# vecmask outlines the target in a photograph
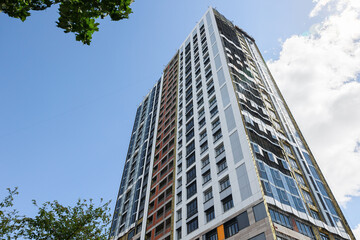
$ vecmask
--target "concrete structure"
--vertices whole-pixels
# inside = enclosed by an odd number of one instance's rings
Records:
[[[110,235],[110,239],[237,239],[252,240],[275,239],[355,239],[342,213],[261,55],[252,37],[229,21],[214,9],[210,8],[183,43],[164,71],[160,79],[138,108],[118,196]]]

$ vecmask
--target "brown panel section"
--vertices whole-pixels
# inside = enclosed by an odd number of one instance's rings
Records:
[[[171,234],[172,216],[173,187],[175,152],[176,122],[177,85],[178,75],[178,54],[176,54],[164,70],[158,127],[156,138],[154,165],[152,176],[149,203],[149,209],[147,218],[146,239],[159,239],[167,235],[170,235],[165,239],[170,239]]]

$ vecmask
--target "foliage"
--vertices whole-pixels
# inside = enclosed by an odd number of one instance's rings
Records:
[[[8,188],[7,190],[9,195],[5,197],[0,203],[0,239],[17,239],[18,234],[20,229],[22,225],[20,218],[22,218],[18,215],[18,211],[14,209],[12,209],[13,205],[14,196],[19,194],[16,187],[14,190],[12,190]]]
[[[87,239],[102,240],[108,239],[109,233],[109,226],[111,219],[110,209],[109,207],[110,201],[104,204],[102,198],[100,206],[96,207],[92,200],[80,200],[80,198],[74,206],[63,206],[58,201],[46,202],[39,206],[34,199],[33,204],[38,210],[37,214],[33,217],[28,217],[13,215],[10,217],[1,217],[1,225],[0,239],[15,239],[22,237],[27,239],[46,240],[54,239],[69,240]],[[13,195],[17,194],[16,188],[13,192],[9,190],[9,195],[0,205],[0,216],[4,207],[13,207]],[[8,219],[14,219],[10,225]]]
[[[2,11],[10,17],[18,18],[22,21],[25,21],[30,15],[31,10],[38,11],[44,10],[54,5],[59,5],[58,9],[60,17],[58,18],[57,27],[62,28],[66,34],[70,32],[75,33],[77,41],[81,41],[85,44],[90,45],[93,33],[99,30],[99,23],[95,21],[100,17],[102,19],[109,15],[112,21],[118,21],[127,18],[132,11],[130,5],[133,0],[0,0],[0,11]]]

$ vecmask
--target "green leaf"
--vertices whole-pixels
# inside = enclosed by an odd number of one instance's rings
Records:
[[[56,23],[59,28],[63,29],[65,33],[74,33],[77,41],[81,41],[85,44],[90,45],[93,33],[100,30],[98,29],[99,23],[95,20],[99,18],[103,19],[109,15],[112,21],[117,21],[128,18],[132,11],[130,7],[132,0],[12,0],[14,1],[5,0],[0,6],[1,6],[0,10],[9,16],[20,19],[21,21],[25,21],[30,15],[30,11],[39,11],[44,10],[54,5],[59,5],[59,17]]]

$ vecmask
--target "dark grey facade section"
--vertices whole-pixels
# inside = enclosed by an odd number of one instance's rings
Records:
[[[255,215],[255,220],[256,222],[261,220],[267,217],[267,216],[264,203],[262,202],[253,207],[254,217]]]
[[[266,240],[265,234],[263,233],[260,234],[254,237],[249,239],[250,240]]]
[[[239,230],[241,230],[249,226],[250,225],[248,216],[247,211],[246,211],[242,213],[237,216],[237,221],[239,226]]]

